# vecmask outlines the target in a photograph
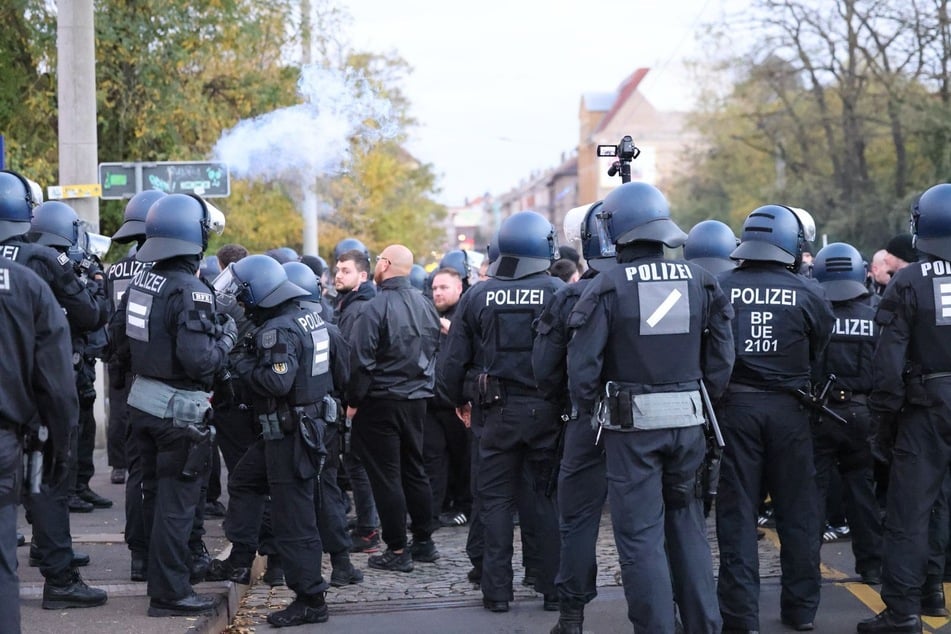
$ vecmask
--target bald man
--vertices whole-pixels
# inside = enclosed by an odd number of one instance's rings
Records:
[[[389,245],[376,259],[373,278],[378,290],[377,295],[365,303],[351,330],[351,380],[347,390],[348,416],[352,421],[352,449],[364,463],[376,502],[386,549],[384,553],[369,558],[368,566],[382,570],[412,572],[415,562],[433,562],[440,556],[431,538],[434,527],[431,492],[423,461],[423,426],[427,400],[434,396],[435,363],[440,331],[439,317],[432,303],[412,287],[408,276],[413,264],[413,253],[404,245]],[[407,511],[412,521],[413,542],[407,545]]]
[[[870,289],[877,295],[881,295],[891,278],[892,273],[889,269],[886,259],[887,251],[883,248],[874,253],[872,260],[869,266]]]

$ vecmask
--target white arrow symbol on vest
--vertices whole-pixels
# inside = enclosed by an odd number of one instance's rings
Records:
[[[646,322],[652,329],[661,320],[665,317],[676,303],[682,296],[681,291],[674,289],[660,305],[655,310],[647,320]]]

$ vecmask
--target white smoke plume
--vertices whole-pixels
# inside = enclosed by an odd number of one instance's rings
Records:
[[[307,190],[318,178],[335,176],[348,171],[351,160],[351,141],[355,139],[366,146],[394,136],[399,132],[398,118],[390,102],[375,93],[363,75],[354,69],[338,70],[312,65],[303,67],[297,89],[303,103],[242,121],[222,135],[213,148],[215,159],[227,163],[233,176],[264,181],[291,181]]]

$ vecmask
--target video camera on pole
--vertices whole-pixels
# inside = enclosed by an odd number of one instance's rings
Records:
[[[609,176],[613,177],[619,174],[623,183],[627,183],[631,181],[630,163],[639,156],[641,151],[634,143],[633,138],[629,135],[625,135],[617,145],[605,145],[599,144],[597,147],[597,157],[616,157],[617,160],[613,162],[607,173]]]

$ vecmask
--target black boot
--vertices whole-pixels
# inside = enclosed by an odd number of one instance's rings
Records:
[[[300,595],[285,609],[267,615],[267,622],[275,627],[282,627],[295,626],[312,623],[324,623],[330,618],[324,598],[324,593],[309,597]]]
[[[243,585],[250,585],[250,566],[241,566],[237,565],[229,559],[224,560],[216,559],[212,560],[205,576],[205,581],[231,581]]]
[[[18,532],[17,533],[17,546],[19,547],[25,545],[26,542],[25,537],[22,533]]]
[[[284,571],[280,556],[275,554],[267,555],[267,566],[262,578],[263,582],[268,584],[270,587],[285,586]]]
[[[561,600],[559,604],[560,617],[558,621],[549,634],[582,634],[583,618],[583,605],[576,602]]]
[[[47,578],[44,585],[42,605],[43,609],[57,609],[91,607],[102,605],[107,602],[107,593],[101,589],[89,587],[83,580],[77,571],[70,569],[64,572]]]
[[[148,610],[148,616],[153,617],[178,616],[189,616],[214,610],[218,602],[218,597],[209,595],[199,595],[194,592],[178,600],[170,601],[151,599]]]
[[[942,581],[941,577],[933,577],[929,576],[922,588],[921,605],[921,613],[926,616],[941,617],[947,617],[949,614],[945,604],[945,598]]]
[[[205,580],[212,558],[203,542],[199,542],[190,546],[190,583],[193,584],[199,583]]]
[[[331,586],[336,587],[341,587],[362,582],[364,578],[362,572],[354,567],[350,559],[348,550],[331,555],[332,570],[330,582]]]
[[[859,634],[882,634],[911,633],[920,634],[922,630],[922,624],[918,615],[904,615],[896,613],[888,608],[872,618],[859,622],[856,629]]]
[[[130,580],[134,582],[143,582],[147,580],[147,554],[133,552],[131,556],[130,573]]]

